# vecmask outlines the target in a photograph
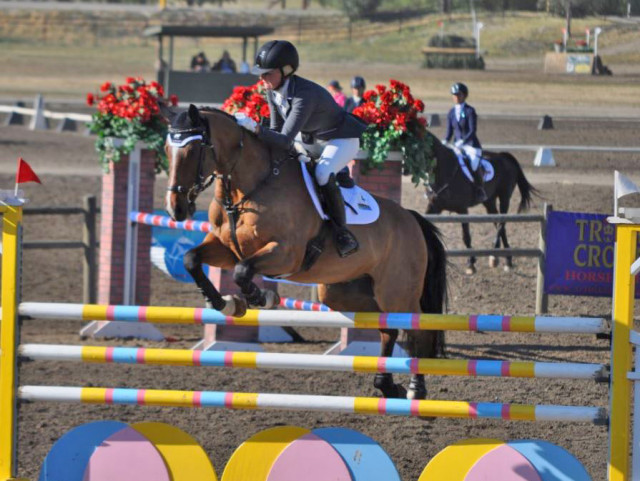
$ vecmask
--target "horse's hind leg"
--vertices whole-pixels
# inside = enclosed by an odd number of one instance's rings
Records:
[[[462,223],[462,228],[463,240],[464,244],[467,249],[471,249],[472,247],[471,235],[470,231],[470,227],[469,223]],[[476,256],[470,256],[467,261],[467,266],[465,274],[470,275],[475,274],[476,270],[475,266],[476,260]]]
[[[320,301],[335,310],[344,311],[377,312],[381,311],[374,298],[370,277],[365,277],[353,281],[328,285],[318,285],[318,296]],[[391,373],[377,373],[374,378],[374,387],[380,390],[385,398],[402,398],[406,397],[406,391],[402,386],[395,384]],[[380,332],[380,357],[391,357],[398,334],[397,330],[383,328]]]
[[[224,299],[205,274],[203,270],[203,264],[224,268],[231,268],[234,264],[236,259],[233,253],[221,243],[217,237],[210,233],[205,238],[202,244],[188,251],[185,255],[183,260],[185,268],[193,278],[198,288],[202,294],[208,307],[218,310],[228,315],[240,316],[244,314],[244,307],[236,303],[234,298]]]
[[[510,246],[507,238],[506,227],[506,223],[502,222],[499,227],[497,234],[502,240],[502,244],[505,249],[508,249]],[[510,198],[506,197],[500,197],[500,213],[504,214],[508,213],[510,202]],[[508,271],[513,268],[512,256],[506,257],[505,271]]]
[[[498,214],[495,198],[488,200],[484,205],[488,214]],[[500,248],[500,236],[499,223],[493,223],[496,228],[496,233],[495,240],[493,246],[496,249]],[[498,257],[491,255],[489,258],[489,267],[494,268],[498,266],[499,262]]]

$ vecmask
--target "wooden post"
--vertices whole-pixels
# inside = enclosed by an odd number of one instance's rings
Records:
[[[548,312],[548,296],[544,291],[546,268],[546,239],[547,229],[548,213],[553,207],[544,202],[543,209],[543,220],[541,221],[540,228],[539,247],[541,254],[538,259],[537,274],[536,297],[536,303],[535,314],[544,314]]]
[[[97,271],[96,255],[97,245],[96,226],[97,208],[97,201],[95,196],[91,195],[84,197],[84,218],[83,235],[84,251],[83,274],[83,302],[90,304],[96,303],[97,299],[96,277]]]

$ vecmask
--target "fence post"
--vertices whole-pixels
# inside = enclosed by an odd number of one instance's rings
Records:
[[[96,261],[97,243],[96,231],[97,203],[97,198],[93,195],[89,195],[84,197],[83,203],[84,207],[84,218],[83,235],[84,251],[83,274],[83,302],[86,304],[95,304],[97,301],[97,291],[96,287],[97,271]]]
[[[543,205],[543,219],[541,222],[540,227],[539,248],[541,253],[538,259],[536,295],[536,303],[535,314],[546,314],[548,311],[548,296],[544,291],[546,268],[546,244],[547,224],[548,214],[551,209],[552,211],[552,206],[545,203]]]
[[[15,480],[17,464],[16,454],[17,438],[17,400],[16,396],[18,371],[17,352],[19,340],[18,306],[20,301],[21,275],[22,219],[22,207],[18,205],[8,205],[0,210],[3,212],[2,227],[2,244],[3,250],[1,300],[2,321],[0,327],[0,479],[6,480],[10,479]]]

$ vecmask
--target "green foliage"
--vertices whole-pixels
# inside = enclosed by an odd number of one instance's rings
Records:
[[[423,67],[428,68],[455,69],[477,69],[484,70],[485,66],[483,57],[476,58],[475,54],[445,54],[429,53],[425,55],[425,59],[423,63]]]
[[[433,137],[428,132],[421,137],[410,132],[403,132],[390,128],[381,132],[374,125],[370,125],[361,138],[363,150],[369,151],[368,159],[360,161],[361,172],[365,173],[375,168],[382,169],[389,153],[393,151],[401,151],[403,159],[403,175],[410,175],[413,183],[417,185],[421,182],[425,184],[429,182],[429,175],[434,170],[436,160],[433,151]]]
[[[156,172],[168,171],[168,162],[164,147],[167,131],[167,125],[156,118],[150,123],[145,124],[138,118],[132,120],[98,112],[93,115],[93,119],[88,125],[90,131],[98,136],[95,146],[98,153],[100,163],[104,171],[109,172],[109,162],[119,162],[123,154],[127,155],[133,151],[137,142],[146,143],[146,148],[156,151]]]

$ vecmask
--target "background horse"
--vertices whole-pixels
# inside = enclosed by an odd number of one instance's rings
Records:
[[[188,111],[177,115],[164,111],[171,122],[170,135],[166,148],[170,163],[166,208],[173,220],[183,220],[194,211],[195,197],[213,180],[215,188],[214,198],[209,208],[209,220],[214,228],[202,243],[184,256],[185,266],[194,279],[209,306],[230,315],[243,315],[246,308],[245,300],[232,296],[222,297],[204,274],[202,268],[203,263],[233,271],[234,280],[249,305],[269,308],[277,304],[277,294],[259,289],[252,281],[253,275],[284,276],[293,281],[319,284],[320,300],[335,310],[387,312],[443,312],[446,296],[446,264],[445,251],[437,229],[416,212],[406,210],[391,200],[376,198],[380,208],[380,217],[374,224],[349,226],[360,242],[360,251],[346,258],[339,258],[331,235],[326,235],[326,246],[317,261],[308,270],[303,267],[308,242],[326,228],[314,207],[303,181],[300,163],[280,152],[273,155],[257,137],[238,126],[234,117],[218,110],[198,109],[192,104]],[[408,331],[406,347],[411,357],[435,357],[444,351],[444,334],[440,331]],[[402,397],[406,391],[394,383],[391,374],[377,374],[373,383],[387,397]],[[381,356],[391,356],[398,332],[394,330],[381,330]],[[423,376],[412,376],[407,398],[423,398],[427,395]]]
[[[436,137],[432,136],[434,152],[437,160],[432,182],[427,189],[428,204],[426,214],[438,214],[445,210],[462,214],[468,214],[468,208],[477,204],[475,184],[465,176],[455,153],[439,141]],[[504,213],[508,212],[512,195],[517,184],[521,195],[518,213],[528,209],[533,195],[538,195],[538,191],[528,182],[517,159],[507,151],[499,153],[483,151],[483,158],[488,160],[494,168],[494,177],[484,184],[488,199],[483,203],[488,214]],[[505,223],[496,223],[495,248],[500,248],[501,241],[504,248],[509,248]],[[471,249],[471,237],[468,223],[462,223],[463,240],[466,247]],[[466,274],[475,274],[476,257],[472,256],[468,258]],[[512,268],[512,256],[506,257],[505,271]],[[491,267],[497,266],[497,259],[492,255],[489,260]],[[495,204],[499,199],[499,211]]]

